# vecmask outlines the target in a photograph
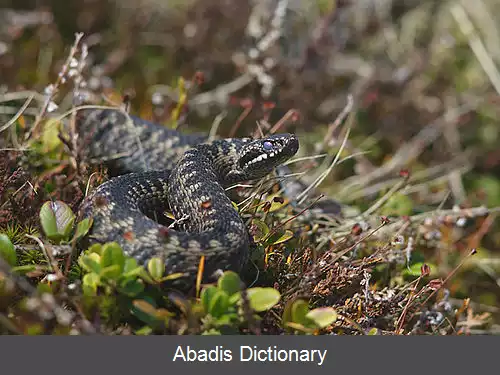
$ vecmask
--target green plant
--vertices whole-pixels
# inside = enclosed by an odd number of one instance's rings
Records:
[[[4,258],[5,261],[12,266],[15,266],[17,262],[17,256],[16,251],[14,246],[7,235],[5,234],[0,234],[0,257]]]
[[[71,209],[66,203],[57,200],[45,202],[41,208],[39,216],[41,225],[47,238],[56,244],[61,244],[74,243],[85,236],[88,232],[92,225],[92,219],[86,218],[74,225],[76,219],[75,215]]]
[[[134,258],[125,256],[119,245],[113,242],[102,245],[94,244],[79,257],[78,262],[83,271],[82,284],[83,293],[87,296],[96,296],[100,295],[111,296],[117,293],[129,299],[129,305],[131,313],[146,325],[138,330],[138,334],[149,334],[156,328],[166,326],[171,318],[176,315],[162,306],[164,301],[153,293],[146,290],[146,284],[159,287],[163,282],[175,279],[182,274],[164,275],[164,267],[161,258],[152,258],[148,263],[147,267],[139,266]],[[280,293],[272,288],[256,288],[242,289],[242,282],[237,274],[227,270],[221,275],[216,285],[210,285],[203,288],[199,299],[177,301],[182,311],[177,321],[200,320],[200,331],[207,334],[220,334],[223,328],[236,329],[246,321],[249,309],[253,320],[259,320],[257,313],[269,310],[280,301]]]
[[[311,334],[332,324],[337,320],[337,314],[336,310],[330,307],[322,307],[310,310],[308,302],[302,299],[296,299],[287,303],[284,310],[282,318],[282,323],[285,329],[301,333]]]
[[[246,317],[247,308],[255,321],[261,319],[256,313],[267,311],[277,304],[280,299],[280,293],[273,288],[263,288],[259,287],[242,290],[242,283],[239,276],[235,273],[231,271],[226,271],[219,279],[217,285],[212,285],[203,289],[200,296],[200,300],[204,315],[202,319],[203,323],[203,330],[218,333],[220,328],[226,326],[234,326],[244,322]]]
[[[134,258],[125,256],[120,246],[116,243],[112,242],[103,245],[99,244],[94,244],[78,258],[78,262],[82,269],[86,272],[82,279],[83,292],[87,295],[96,295],[99,288],[104,289],[104,294],[112,294],[115,290],[130,297],[134,297],[141,293],[144,289],[144,285],[140,276],[145,276],[145,271],[143,267],[139,266]]]
[[[163,277],[163,264],[159,258],[154,258],[149,262],[147,270],[138,264],[134,258],[126,256],[120,246],[114,242],[103,244],[94,244],[81,254],[78,259],[78,263],[82,270],[82,290],[85,297],[103,300],[119,300],[121,305],[140,321],[147,324],[137,332],[143,334],[152,332],[155,328],[164,327],[173,314],[163,308],[159,308],[154,296],[145,292],[146,284],[157,285],[164,281],[172,278],[172,275]],[[110,320],[114,320],[111,316]]]

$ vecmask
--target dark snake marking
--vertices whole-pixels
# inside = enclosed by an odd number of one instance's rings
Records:
[[[300,146],[297,138],[291,134],[280,134],[257,140],[247,139],[223,139],[205,143],[208,137],[197,134],[187,135],[131,116],[132,124],[120,110],[85,110],[78,113],[78,132],[85,145],[85,157],[103,161],[114,174],[121,174],[98,187],[81,205],[80,214],[82,218],[93,217],[93,224],[89,237],[90,243],[118,242],[126,254],[137,259],[140,264],[146,264],[151,257],[156,256],[164,259],[167,274],[181,272],[187,275],[183,278],[176,280],[176,286],[188,287],[194,284],[201,256],[205,256],[204,276],[206,281],[213,280],[217,270],[230,270],[239,271],[248,259],[250,240],[246,226],[226,194],[225,188],[240,182],[262,178],[295,154]],[[150,218],[152,214],[170,209],[178,222],[175,231]],[[128,154],[119,158],[112,157],[121,154]],[[137,138],[143,147],[141,152]]]

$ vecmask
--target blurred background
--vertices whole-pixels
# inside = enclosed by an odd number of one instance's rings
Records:
[[[86,89],[104,94],[108,99],[118,101],[126,95],[133,113],[160,122],[167,122],[180,101],[185,104],[177,115],[182,129],[208,131],[217,118],[221,119],[217,134],[243,136],[256,132],[256,121],[264,119],[272,125],[284,118],[281,129],[300,134],[302,155],[336,154],[350,128],[342,155],[351,157],[332,171],[318,189],[324,193],[360,210],[364,210],[391,187],[403,169],[411,174],[411,187],[391,199],[381,212],[386,215],[411,216],[441,208],[470,209],[483,206],[491,208],[500,206],[499,92],[500,88],[500,0],[253,0],[119,0],[0,0],[0,95],[32,89],[43,94],[47,86],[56,80],[78,32],[84,33],[83,40],[88,47]],[[455,298],[469,298],[484,310],[498,317],[500,292],[500,234],[495,211],[465,224],[460,230],[441,228],[444,234],[432,249],[418,248],[417,253],[434,268],[436,276],[445,277],[473,247],[480,251],[462,266],[450,282],[449,289]],[[63,85],[57,102],[62,108],[71,106],[73,97]],[[4,101],[0,105],[0,116],[7,119],[19,109]],[[321,165],[321,158],[301,165],[302,171]],[[312,174],[305,179],[312,182],[316,176]]]

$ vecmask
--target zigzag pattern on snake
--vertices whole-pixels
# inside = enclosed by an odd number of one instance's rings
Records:
[[[240,271],[248,257],[250,241],[246,226],[226,194],[225,188],[240,182],[262,178],[295,154],[299,146],[297,138],[291,134],[274,135],[261,139],[223,139],[207,142],[207,137],[199,134],[186,135],[159,125],[130,116],[119,110],[83,110],[78,113],[78,133],[84,144],[85,156],[90,160],[103,162],[115,177],[101,185],[85,199],[80,208],[81,217],[93,217],[93,224],[89,237],[90,243],[118,242],[126,254],[137,259],[140,264],[146,264],[151,257],[158,256],[164,260],[167,273],[185,273],[185,277],[176,282],[191,286],[195,279],[201,256],[205,256],[204,272],[205,280],[210,281],[217,270],[229,270]],[[169,208],[178,222],[175,230],[167,227],[152,219]]]

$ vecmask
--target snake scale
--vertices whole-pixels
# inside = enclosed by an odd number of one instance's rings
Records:
[[[239,182],[260,179],[298,152],[299,143],[295,135],[289,134],[272,135],[261,139],[221,139],[209,141],[207,136],[199,134],[186,134],[128,115],[121,110],[103,109],[86,109],[78,112],[77,123],[79,138],[83,141],[85,157],[94,162],[105,164],[113,178],[96,188],[83,202],[80,208],[81,218],[93,217],[93,224],[88,237],[90,243],[102,243],[114,241],[120,244],[125,253],[144,265],[154,256],[164,259],[166,273],[184,273],[184,277],[175,280],[176,287],[189,288],[194,285],[201,257],[204,256],[204,281],[213,281],[218,270],[229,270],[240,271],[249,256],[250,239],[247,229],[224,189]],[[177,222],[175,229],[165,226],[156,218],[170,208]]]

